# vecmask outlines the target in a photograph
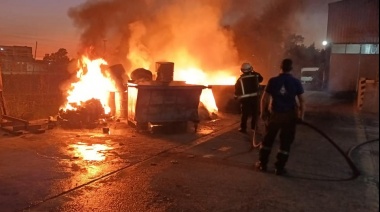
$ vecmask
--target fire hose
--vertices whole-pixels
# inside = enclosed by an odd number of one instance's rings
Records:
[[[350,179],[348,180],[352,180],[356,178],[360,175],[360,170],[356,167],[351,158],[351,155],[354,150],[364,145],[375,141],[379,141],[379,138],[375,139],[361,143],[350,148],[348,152],[346,154],[326,133],[325,133],[321,130],[315,126],[311,124],[300,119],[298,121],[297,119],[297,124],[305,125],[306,126],[312,129],[318,133],[326,139],[329,143],[333,145],[336,150],[342,155],[351,169],[352,171],[352,175]],[[249,152],[256,148],[257,148],[262,144],[260,143],[255,143],[253,139],[251,150],[250,148]],[[256,134],[252,135],[255,136],[255,135]]]
[[[352,152],[358,148],[364,145],[377,141],[379,141],[379,138],[376,139],[370,140],[369,140],[361,143],[350,148],[347,152],[348,157],[351,157]]]
[[[298,120],[297,123],[297,124],[301,124],[306,126],[314,130],[326,139],[329,143],[333,145],[338,152],[342,155],[348,164],[352,171],[352,175],[350,179],[354,179],[358,177],[360,174],[360,172],[353,162],[349,156],[349,154],[346,154],[333,140],[322,131],[313,125],[309,123],[302,120]]]

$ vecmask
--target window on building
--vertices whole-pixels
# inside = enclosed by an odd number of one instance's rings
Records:
[[[333,44],[332,46],[331,53],[336,54],[379,54],[379,44]]]
[[[379,44],[362,44],[361,47],[361,54],[379,54]]]
[[[362,45],[358,44],[347,44],[346,47],[346,54],[360,54],[360,46]]]
[[[331,52],[337,54],[345,54],[346,50],[346,44],[333,44]]]

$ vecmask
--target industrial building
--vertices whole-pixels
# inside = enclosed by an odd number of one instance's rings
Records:
[[[24,46],[8,46],[0,45],[0,67],[1,73],[6,74],[30,74],[37,73],[46,72],[47,69],[45,64],[41,61],[37,61],[33,56],[32,51],[32,47]]]
[[[348,93],[357,94],[359,89],[359,81],[364,78],[378,84],[379,62],[379,0],[344,0],[328,4],[328,15],[327,38],[329,44],[327,47],[329,54],[329,61],[327,79],[328,91],[334,93]]]

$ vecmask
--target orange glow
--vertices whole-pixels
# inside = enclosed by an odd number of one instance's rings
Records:
[[[79,109],[74,106],[75,104],[79,106],[83,104],[82,103],[94,98],[100,100],[100,101],[107,115],[110,111],[110,109],[108,100],[111,92],[117,91],[116,90],[115,82],[111,78],[108,73],[102,73],[101,65],[107,65],[107,62],[103,59],[99,58],[91,61],[88,57],[84,56],[78,63],[78,69],[76,76],[78,80],[77,82],[71,83],[70,89],[67,92],[68,95],[66,105],[61,109],[65,110],[75,110]]]
[[[83,160],[92,161],[101,161],[105,160],[106,157],[104,153],[106,151],[112,149],[112,148],[106,145],[102,144],[93,144],[89,146],[84,143],[80,142],[76,143],[78,144],[71,145],[74,147],[74,153],[76,157],[83,158]]]
[[[184,81],[188,84],[205,85],[205,86],[212,85],[233,85],[237,79],[236,76],[232,75],[233,71],[231,71],[232,68],[224,70],[208,70],[207,72],[201,68],[201,66],[195,57],[192,56],[185,51],[180,49],[175,49],[177,50],[173,50],[172,56],[174,64],[174,81]],[[200,100],[209,112],[210,113],[217,113],[218,109],[211,89],[204,89],[201,95]],[[128,58],[132,61],[139,61],[141,64],[141,66],[147,67],[154,67],[155,61],[147,61],[146,54],[142,55],[138,54],[133,54],[136,52],[141,51],[141,47],[136,47],[131,50],[133,53],[129,54]],[[134,63],[134,66],[138,67],[137,63]],[[154,70],[153,68],[149,70]]]
[[[156,27],[142,21],[137,21],[129,25],[131,33],[128,42],[128,53],[127,58],[131,64],[131,70],[138,68],[145,68],[151,70],[155,75],[155,62],[174,62],[174,75],[173,79],[176,81],[184,81],[189,84],[206,85],[233,85],[240,74],[239,68],[238,55],[231,38],[232,34],[227,30],[220,27],[219,23],[220,13],[215,7],[209,7],[196,4],[190,7],[195,11],[183,13],[180,7],[173,6],[165,9],[155,20],[164,30],[159,27]],[[210,113],[218,111],[212,92],[208,89],[204,89],[201,95],[201,101],[206,107]],[[183,4],[179,0],[177,6]],[[180,13],[182,18],[178,18]]]
[[[111,22],[99,23],[95,17],[98,13],[86,14],[87,10],[77,9],[78,15],[72,17],[75,21],[89,23],[90,28],[83,28],[82,41],[83,47],[91,43],[95,46],[97,53],[103,52],[113,60],[113,54],[120,56],[117,61],[126,65],[127,75],[137,68],[142,68],[152,71],[155,76],[155,62],[174,62],[174,81],[184,81],[190,84],[205,85],[232,85],[240,74],[239,67],[241,63],[238,50],[235,41],[237,36],[231,24],[241,18],[235,17],[227,17],[224,12],[229,6],[220,6],[221,1],[171,1],[167,4],[163,3],[156,4],[155,1],[144,1],[147,7],[124,7],[132,10],[130,12],[121,10],[120,17],[113,20],[115,12],[113,7],[108,8],[98,7],[96,3],[88,8],[98,9],[104,14],[110,13]],[[201,95],[201,101],[208,108],[209,112],[217,111],[214,98],[210,90],[204,89]],[[135,14],[149,14],[149,17],[143,16],[139,18]],[[106,52],[105,43],[106,39],[108,52]],[[126,55],[122,55],[125,51]]]

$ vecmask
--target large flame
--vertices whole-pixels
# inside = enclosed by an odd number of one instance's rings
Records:
[[[225,30],[218,25],[218,20],[219,14],[211,7],[198,7],[197,13],[200,13],[199,17],[206,18],[210,21],[199,21],[203,24],[196,24],[195,17],[193,13],[186,14],[185,23],[183,24],[184,19],[179,19],[170,12],[166,13],[169,17],[158,16],[159,22],[166,26],[173,26],[173,29],[169,28],[158,32],[153,29],[157,28],[145,23],[138,21],[130,24],[129,27],[131,33],[128,42],[128,53],[127,58],[131,64],[131,69],[142,68],[148,69],[154,72],[156,61],[165,61],[174,62],[174,80],[179,81],[184,81],[189,84],[208,85],[233,85],[237,79],[236,74],[239,69],[237,66],[237,53],[231,41],[229,32]],[[206,108],[211,113],[218,111],[211,89],[204,89],[201,95],[201,101]],[[176,8],[166,8],[169,10],[176,13]]]
[[[194,66],[189,65],[188,67],[180,68],[182,67],[176,68],[174,76],[175,80],[184,81],[188,84],[195,84],[208,86],[209,85],[230,85],[234,83],[236,79],[234,76],[229,76],[226,71],[216,71],[216,76],[211,76],[201,69]],[[201,95],[200,100],[209,112],[210,113],[217,113],[218,109],[212,92],[212,88],[208,88],[203,90]],[[190,57],[187,61],[191,61]]]
[[[111,0],[86,3],[78,8],[74,8],[69,11],[69,16],[81,27],[83,46],[93,45],[99,50],[105,50],[105,36],[107,41],[107,47],[110,51],[106,55],[112,52],[123,63],[128,64],[129,72],[138,68],[144,68],[154,72],[155,62],[162,61],[174,62],[174,80],[203,85],[231,85],[235,83],[239,71],[240,59],[253,60],[252,56],[255,52],[269,49],[266,40],[274,40],[261,38],[258,33],[254,33],[250,28],[260,28],[263,20],[271,21],[272,17],[263,11],[266,4],[259,4],[255,1],[248,4],[237,1],[211,0],[197,1],[164,1],[160,0],[136,1],[132,4],[128,1],[121,1]],[[211,89],[204,89],[200,100],[206,105],[211,112],[217,110]],[[270,8],[269,12],[276,13],[277,4]],[[254,67],[262,58],[258,57]],[[282,14],[281,18],[286,18],[287,14]],[[252,12],[252,8],[257,8],[256,12]],[[98,19],[99,13],[104,18]],[[289,3],[280,3],[285,5],[289,7]],[[274,31],[278,31],[278,27],[276,26]],[[265,60],[259,63],[265,64]],[[257,43],[258,39],[263,42]]]
[[[222,70],[203,70],[199,64],[196,58],[187,53],[183,50],[178,50],[173,52],[172,56],[174,64],[174,80],[179,81],[184,81],[188,84],[193,84],[209,86],[210,85],[233,85],[236,81],[237,77],[230,74],[234,72],[230,69]],[[215,99],[212,92],[212,87],[203,90],[201,95],[200,100],[209,112],[210,113],[217,113],[218,110]],[[131,45],[132,49],[131,50],[132,53],[128,55],[128,59],[132,61],[137,61],[141,62],[141,66],[148,67],[154,67],[154,61],[147,60],[146,54],[134,54],[141,50],[141,46],[133,48],[133,45]],[[135,65],[137,68],[138,66],[136,63]]]
[[[112,79],[109,74],[105,72],[103,73],[101,69],[101,65],[107,65],[107,63],[104,59],[100,58],[91,60],[86,56],[82,56],[81,60],[78,61],[77,82],[72,83],[67,93],[68,95],[66,105],[60,109],[67,110],[77,110],[77,106],[81,105],[85,102],[91,99],[98,99],[101,103],[107,115],[110,111],[109,100],[110,92],[116,91],[115,83]]]

